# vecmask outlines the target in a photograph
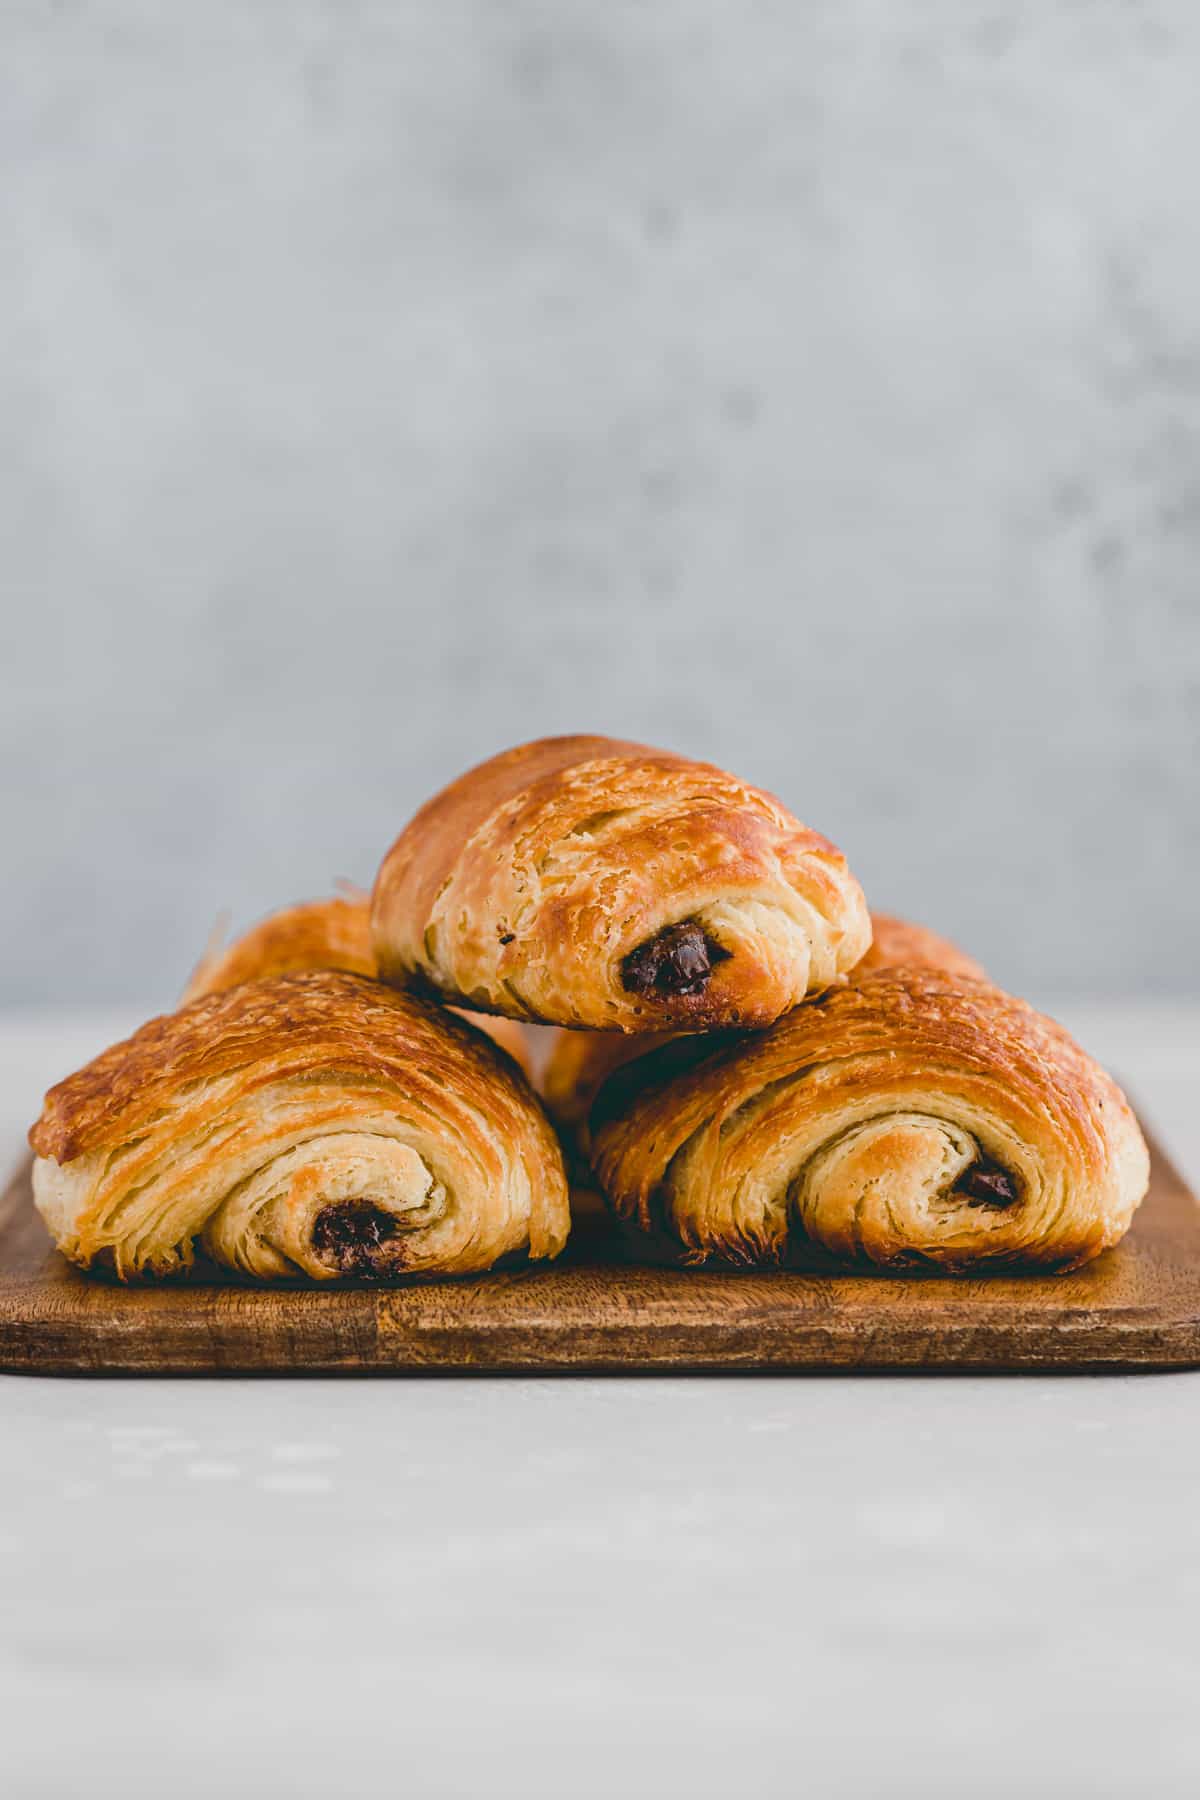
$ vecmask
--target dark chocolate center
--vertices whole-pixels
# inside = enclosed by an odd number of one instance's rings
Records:
[[[380,1250],[385,1243],[396,1235],[398,1227],[395,1217],[364,1198],[332,1204],[322,1209],[315,1218],[312,1230],[312,1245],[320,1255],[331,1257],[342,1273],[366,1275],[377,1272]]]
[[[717,944],[697,921],[684,921],[666,928],[628,954],[622,962],[622,983],[627,990],[639,994],[655,993],[666,996],[684,996],[703,993],[715,964],[728,958],[730,953]]]
[[[1017,1185],[1012,1175],[998,1164],[986,1158],[982,1158],[965,1170],[954,1184],[954,1191],[966,1195],[968,1206],[1006,1208],[1016,1203],[1018,1196]]]

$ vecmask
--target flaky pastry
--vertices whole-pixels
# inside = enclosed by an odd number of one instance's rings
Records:
[[[555,1029],[544,1055],[537,1084],[554,1122],[567,1134],[585,1138],[587,1116],[598,1089],[613,1070],[656,1047],[665,1037],[654,1035],[639,1036]],[[983,978],[982,967],[948,940],[924,926],[871,911],[872,945],[847,978],[852,981],[876,969],[890,966],[941,969],[948,973]]]
[[[566,1182],[557,1142],[525,1079],[485,1036],[440,1008],[358,976],[325,970],[240,984],[150,1023],[51,1090],[33,1131],[35,1201],[61,1250],[80,1266],[110,1268],[121,1280],[186,1271],[198,1244],[216,1263],[262,1281],[303,1275],[315,1280],[481,1271],[514,1252],[551,1258],[563,1247],[569,1228]]]
[[[872,942],[852,973],[852,979],[881,968],[894,967],[938,969],[950,974],[985,980],[985,971],[977,961],[949,940],[923,925],[871,910]]]
[[[376,966],[371,940],[369,895],[350,891],[339,896],[299,903],[279,910],[264,918],[227,946],[210,945],[194,971],[184,995],[184,1003],[255,979],[333,968],[374,978]],[[530,1074],[530,1045],[521,1024],[501,1017],[465,1012],[461,1015],[486,1032]]]
[[[767,1030],[706,1052],[702,1039],[679,1039],[609,1077],[591,1112],[592,1161],[599,1184],[619,1215],[649,1235],[666,1234],[692,1262],[714,1257],[750,1264],[779,1262],[813,1244],[839,1258],[967,1271],[1010,1266],[1076,1268],[1122,1238],[1147,1188],[1149,1155],[1131,1111],[1117,1085],[1054,1023],[989,984],[930,970],[889,969],[865,976],[796,1009]]]
[[[497,756],[459,778],[422,808],[383,860],[372,898],[373,941],[381,977],[390,981],[416,980],[453,1003],[529,1021],[632,1033],[764,1025],[853,966],[868,947],[870,930],[864,899],[839,850],[791,816],[777,800],[716,768],[638,745],[600,737],[571,737],[534,742]]]

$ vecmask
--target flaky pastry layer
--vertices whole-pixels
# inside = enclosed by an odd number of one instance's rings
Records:
[[[33,1131],[35,1199],[59,1247],[80,1266],[108,1266],[121,1279],[173,1274],[191,1265],[197,1243],[220,1264],[258,1279],[445,1274],[484,1270],[512,1252],[547,1258],[561,1251],[569,1229],[566,1182],[554,1133],[523,1077],[486,1037],[438,1007],[343,972],[314,972],[240,984],[152,1022],[50,1091]]]
[[[210,947],[196,967],[184,995],[184,1003],[250,981],[329,968],[373,977],[378,973],[371,941],[370,896],[352,893],[292,905],[270,914],[224,948]],[[493,1015],[465,1012],[461,1015],[486,1033],[530,1074],[530,1045],[520,1023]]]
[[[861,891],[836,847],[798,822],[772,797],[711,766],[601,736],[540,740],[497,756],[457,780],[422,808],[385,857],[373,892],[374,951],[384,980],[416,980],[456,1004],[530,1021],[630,1033],[763,1025],[855,964],[869,945],[869,920]]]
[[[1078,1267],[1121,1238],[1147,1188],[1149,1155],[1120,1088],[1056,1024],[988,984],[936,971],[890,969],[867,975],[795,1010],[769,1029],[706,1054],[700,1040],[678,1040],[609,1078],[591,1115],[593,1168],[617,1214],[651,1234],[667,1233],[693,1262],[715,1256],[749,1264],[777,1262],[811,1244],[836,1256],[886,1265],[930,1264],[958,1271],[1007,1266]]]
[[[587,1115],[601,1085],[614,1070],[655,1048],[665,1038],[655,1035],[638,1036],[559,1029],[554,1031],[543,1059],[537,1084],[554,1122],[568,1134],[585,1135]],[[847,978],[853,980],[882,967],[928,968],[983,979],[983,967],[947,939],[921,925],[871,911],[872,944]]]
[[[855,978],[883,968],[926,968],[980,980],[986,979],[985,971],[980,963],[949,940],[923,925],[871,910],[872,942],[852,973]]]

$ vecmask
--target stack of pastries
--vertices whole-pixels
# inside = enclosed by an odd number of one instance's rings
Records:
[[[428,801],[384,856],[373,890],[287,908],[200,962],[181,1004],[52,1089],[32,1133],[35,1200],[59,1248],[79,1265],[130,1280],[186,1273],[198,1258],[249,1279],[333,1281],[455,1275],[559,1255],[571,1231],[566,1156],[604,1196],[620,1228],[623,1257],[763,1267],[817,1260],[978,1273],[1000,1268],[1074,1269],[1121,1239],[1148,1185],[1148,1151],[1121,1090],[1058,1026],[991,984],[978,963],[926,929],[871,912],[843,855],[771,796],[710,765],[605,737],[570,737],[533,742],[490,759]]]

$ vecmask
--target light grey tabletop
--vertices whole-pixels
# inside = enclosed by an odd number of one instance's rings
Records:
[[[0,1788],[16,1800],[69,1796],[331,1795],[790,1796],[1195,1795],[1200,1778],[1198,1607],[1200,1603],[1200,1373],[1156,1377],[220,1380],[0,1380]],[[1200,1176],[1200,1022],[1190,1016],[1076,1008],[1067,1019],[1125,1077],[1193,1180]],[[0,1034],[1,1125],[13,1142],[43,1082],[91,1051],[116,1022],[21,1020]]]

